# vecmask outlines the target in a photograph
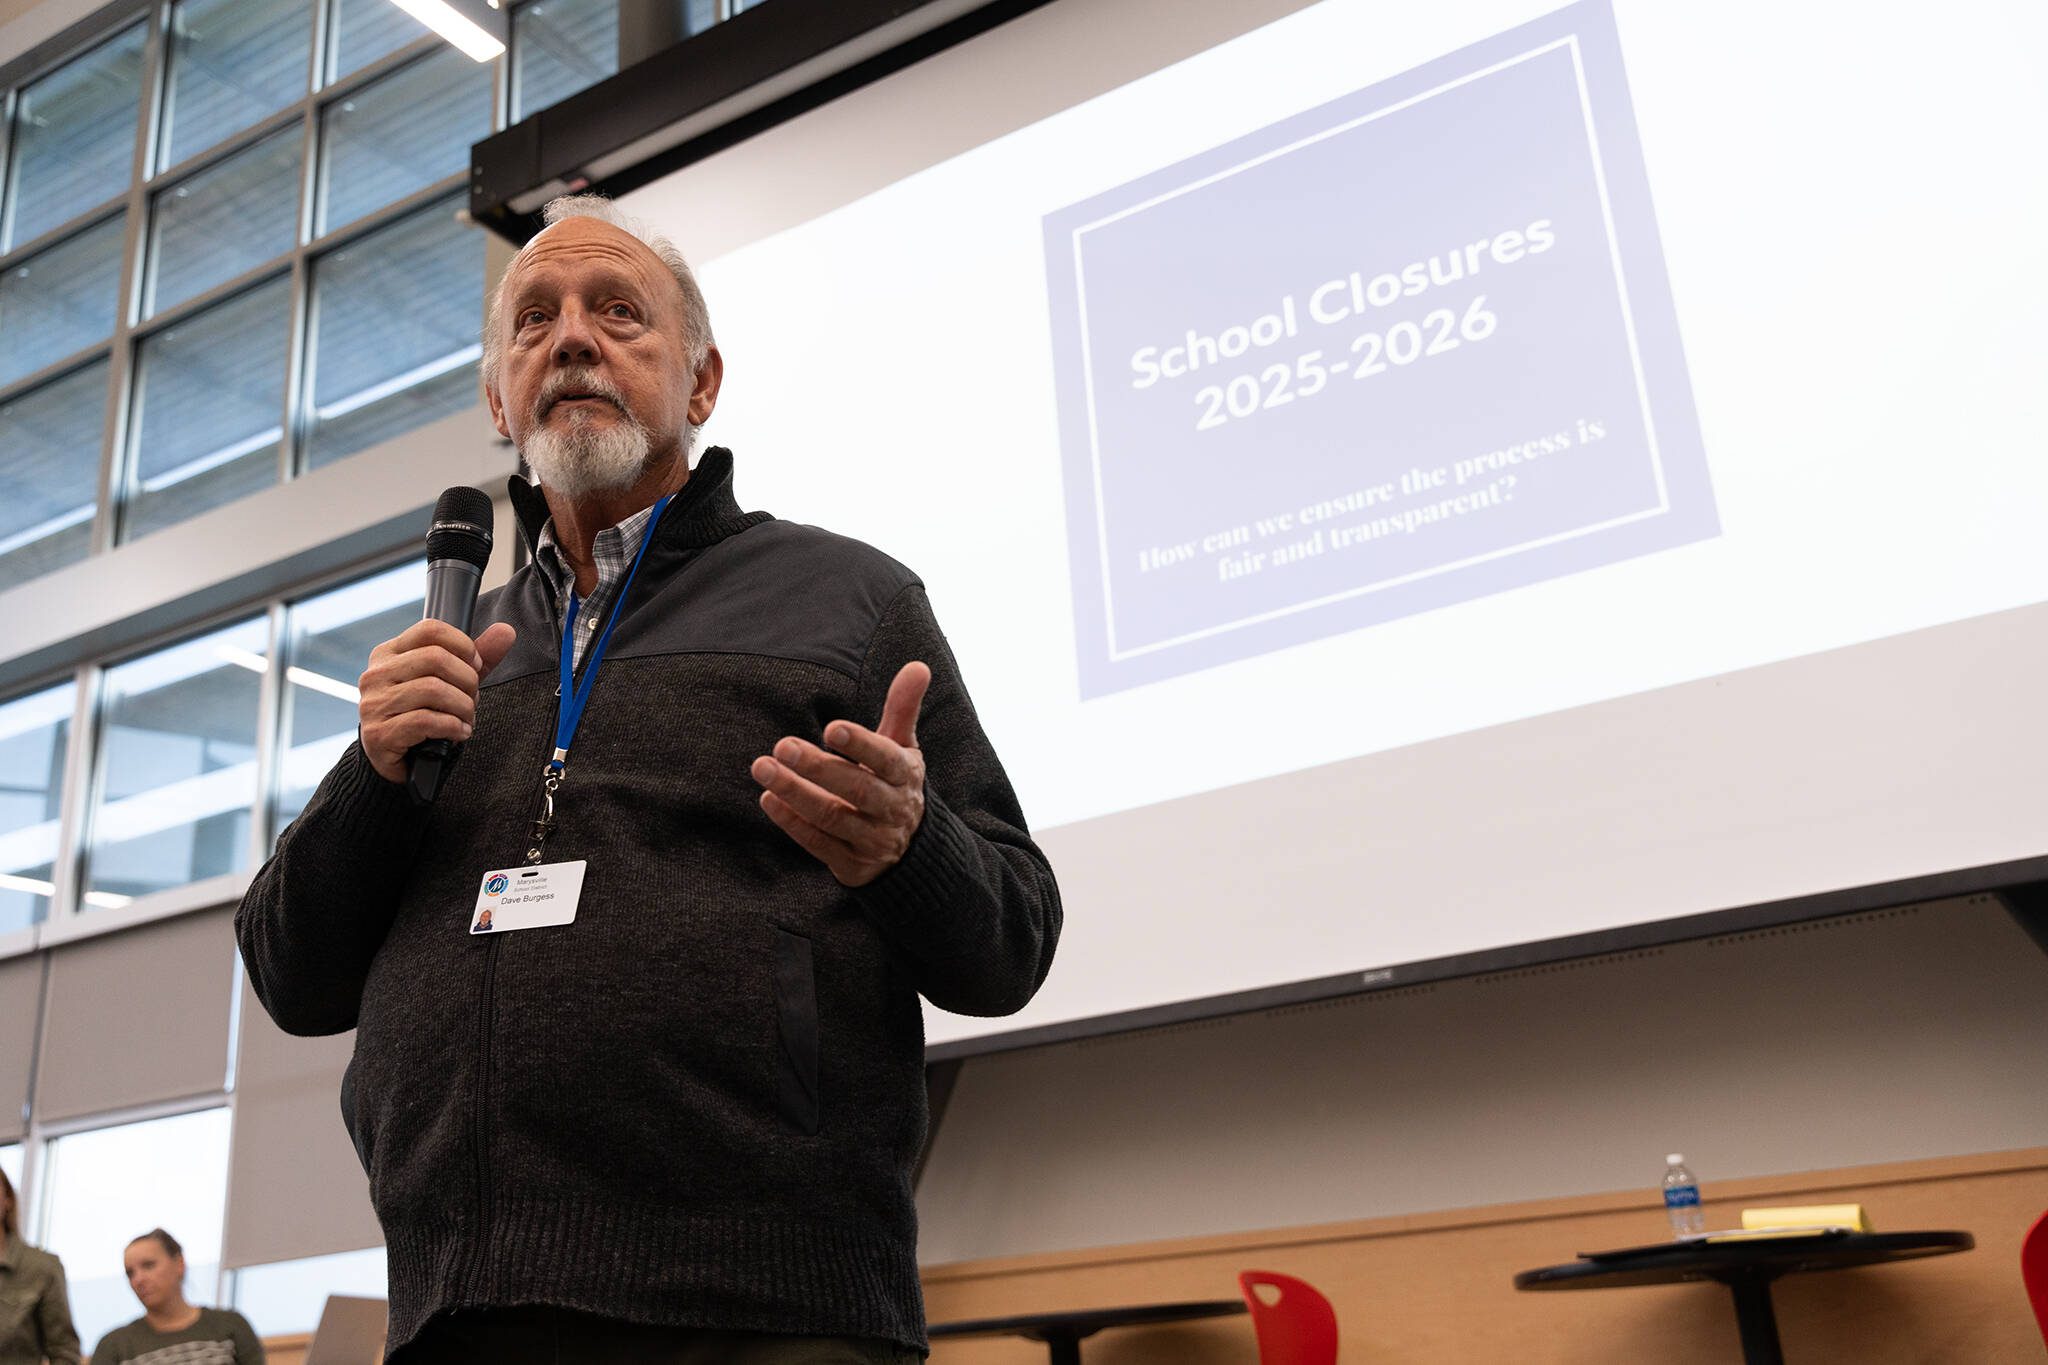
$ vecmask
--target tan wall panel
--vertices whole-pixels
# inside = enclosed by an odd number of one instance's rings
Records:
[[[1300,1275],[1332,1299],[1340,1325],[1340,1365],[1374,1362],[1515,1362],[1519,1365],[1718,1365],[1741,1358],[1729,1292],[1711,1284],[1538,1294],[1513,1290],[1515,1272],[1571,1260],[1576,1253],[1657,1239],[1664,1223],[1651,1191],[930,1267],[924,1272],[928,1315],[933,1322],[1049,1310],[1234,1296],[1238,1270],[1256,1268]],[[1860,1201],[1883,1231],[1962,1229],[1977,1236],[1976,1251],[1918,1262],[1789,1277],[1773,1291],[1788,1360],[1886,1365],[2040,1359],[2043,1346],[2018,1275],[2019,1238],[2048,1203],[2048,1148],[2016,1152],[1730,1182],[1708,1192],[1709,1223],[1730,1224],[1744,1204]],[[1257,1358],[1248,1317],[1170,1327],[1108,1331],[1085,1345],[1088,1365],[1242,1365]],[[936,1342],[930,1365],[1043,1365],[1045,1347],[1012,1338]]]

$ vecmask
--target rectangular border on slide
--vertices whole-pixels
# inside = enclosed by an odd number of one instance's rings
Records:
[[[1117,665],[1209,638],[1223,635],[1446,574],[1670,515],[1674,509],[1665,443],[1652,399],[1649,370],[1660,369],[1659,389],[1670,388],[1667,419],[1696,430],[1696,417],[1681,357],[1672,373],[1669,359],[1662,368],[1646,365],[1638,315],[1639,298],[1632,292],[1617,222],[1607,157],[1597,128],[1582,33],[1588,12],[1607,8],[1593,0],[1541,17],[1520,28],[1532,38],[1531,46],[1361,114],[1356,114],[1224,168],[1149,195],[1141,201],[1096,216],[1067,230],[1066,251],[1073,274],[1073,306],[1071,314],[1086,434],[1094,540],[1093,570],[1100,583],[1101,656],[1079,659],[1083,699],[1177,676],[1174,671],[1119,678]],[[1559,50],[1569,51],[1581,128],[1586,141],[1641,416],[1658,500],[1654,505],[1602,521],[1276,607],[1167,638],[1126,647],[1119,644],[1110,555],[1109,511],[1104,494],[1093,357],[1089,326],[1084,244],[1086,235],[1268,162]],[[1665,282],[1661,252],[1654,240],[1654,216],[1640,226],[1652,236],[1642,248],[1648,257],[1636,262],[1653,297]],[[1455,61],[1461,53],[1455,51],[1379,83],[1393,83],[1433,65]],[[1706,502],[1704,535],[1714,534],[1711,492],[1705,488],[1703,461],[1698,472]],[[1244,657],[1324,637],[1315,634],[1250,649]],[[1509,30],[1461,50],[1513,39],[1517,30]],[[1652,319],[1669,324],[1671,353],[1679,355],[1674,318]],[[1380,623],[1371,621],[1333,627],[1327,634],[1338,634]],[[1632,116],[1622,131],[1624,150],[1635,145]],[[1056,234],[1058,220],[1086,204],[1048,216],[1048,225]],[[1071,524],[1078,506],[1069,493],[1070,536],[1077,528]],[[1558,35],[1536,42],[1534,32],[1547,28]],[[1648,214],[1646,187],[1630,186],[1643,197],[1642,213]],[[1600,35],[1613,44],[1612,16],[1607,12],[1608,31]],[[1086,563],[1079,545],[1073,546],[1077,564]],[[1121,192],[1113,190],[1095,197],[1098,202]],[[1674,545],[1697,537],[1686,535]]]
[[[1353,118],[1074,229],[1071,236],[1090,447],[1108,660],[1120,661],[1373,592],[1668,513],[1671,503],[1636,333],[1634,314],[1624,273],[1601,152],[1595,132],[1577,33],[1572,33],[1372,112]],[[1570,49],[1583,126],[1586,132],[1602,214],[1658,494],[1658,505],[1622,516],[1284,606],[1129,649],[1118,649],[1108,546],[1108,509],[1103,495],[1088,322],[1082,238],[1086,233],[1128,218],[1187,193],[1221,181],[1253,167],[1495,74],[1562,47]]]

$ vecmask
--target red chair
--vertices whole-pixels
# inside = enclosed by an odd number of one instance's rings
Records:
[[[1237,1277],[1255,1327],[1261,1365],[1336,1365],[1338,1346],[1336,1314],[1328,1300],[1310,1284],[1288,1275],[1261,1271],[1244,1271]],[[1261,1289],[1273,1296],[1270,1302]]]
[[[2021,1259],[2022,1274],[2035,1315],[2043,1333],[2044,1340],[2048,1340],[2048,1213],[2044,1213],[2032,1226],[2023,1240]]]

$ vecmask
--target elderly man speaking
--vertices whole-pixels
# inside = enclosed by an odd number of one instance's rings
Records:
[[[235,920],[255,992],[280,1026],[298,1035],[358,1030],[341,1101],[387,1240],[394,1361],[796,1363],[916,1361],[925,1348],[910,1171],[926,1127],[919,995],[948,1010],[995,1015],[1020,1009],[1047,974],[1062,916],[1057,892],[914,574],[867,545],[738,507],[727,449],[688,459],[724,373],[701,292],[678,252],[597,198],[561,199],[503,278],[485,329],[484,382],[493,417],[539,479],[510,487],[533,561],[478,605],[476,637],[427,619],[373,650],[361,680],[361,731],[254,881]],[[403,786],[408,750],[430,737],[461,742],[465,753],[433,807],[414,807]],[[560,760],[546,820],[542,778]]]

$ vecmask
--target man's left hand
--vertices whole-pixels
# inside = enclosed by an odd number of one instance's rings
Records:
[[[856,888],[874,880],[900,860],[921,823],[924,807],[925,765],[915,735],[916,720],[932,674],[922,661],[904,665],[892,682],[876,731],[841,719],[827,725],[823,739],[834,753],[793,735],[779,740],[770,756],[757,757],[749,771],[762,788],[761,808],[783,831],[826,866],[841,884]]]

